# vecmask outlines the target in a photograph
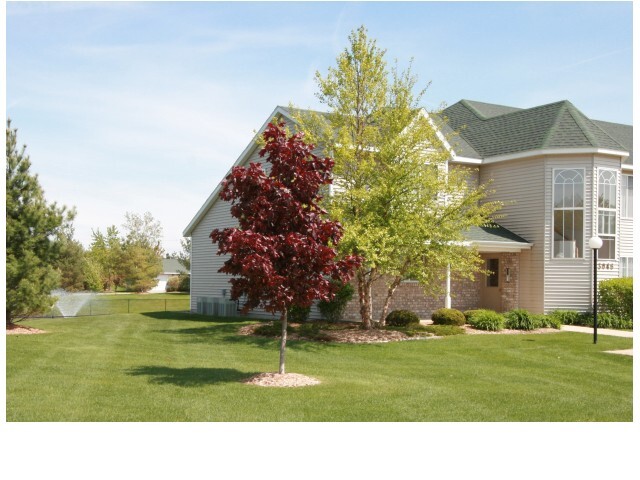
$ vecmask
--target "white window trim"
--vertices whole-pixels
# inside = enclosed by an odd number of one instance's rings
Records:
[[[585,248],[587,236],[586,221],[586,207],[587,203],[586,194],[586,168],[581,167],[566,166],[568,167],[558,167],[552,169],[551,186],[551,234],[550,243],[551,241],[550,255],[552,261],[583,261],[585,258],[586,250]],[[582,171],[583,181],[583,205],[582,209],[583,213],[583,234],[582,257],[566,258],[555,257],[555,242],[554,238],[555,226],[555,180],[557,171],[563,171],[565,170],[577,170]],[[556,210],[577,210],[576,208],[568,209],[560,208]]]
[[[607,261],[618,261],[619,257],[619,233],[620,225],[619,223],[621,207],[621,203],[620,199],[621,195],[621,190],[620,186],[621,178],[617,169],[602,167],[597,167],[596,172],[596,176],[595,205],[596,209],[594,217],[594,223],[596,235],[604,239],[614,238],[614,258],[598,258],[598,260]],[[616,188],[615,199],[616,203],[615,208],[609,208],[599,207],[599,179],[601,171],[607,171],[612,172],[615,176],[615,184]],[[599,211],[608,212],[613,212],[615,215],[615,232],[613,235],[609,234],[601,234],[599,230]]]

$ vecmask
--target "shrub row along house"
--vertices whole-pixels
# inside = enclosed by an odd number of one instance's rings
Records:
[[[401,284],[393,298],[391,309],[410,309],[427,319],[435,309],[447,306],[459,309],[486,308],[501,311],[522,308],[538,313],[547,313],[557,309],[588,310],[592,304],[592,253],[588,245],[589,238],[596,234],[604,240],[598,258],[599,279],[631,276],[633,261],[633,185],[632,126],[589,119],[572,104],[565,101],[524,109],[466,100],[461,100],[442,111],[447,123],[439,122],[443,138],[453,138],[447,146],[451,153],[448,168],[467,168],[471,182],[491,183],[493,194],[489,199],[503,201],[500,223],[473,228],[466,233],[468,245],[477,248],[490,275],[479,275],[473,280],[447,282],[446,293],[436,298],[426,297],[419,283],[408,280]],[[213,229],[234,226],[229,203],[219,200],[219,184],[182,233],[192,239],[191,266],[191,311],[204,313],[229,312],[234,309],[229,300],[229,276],[217,272],[225,259],[218,256],[209,236]],[[243,166],[264,160],[257,156],[260,148],[253,139],[234,164]],[[287,108],[277,107],[257,134],[275,117],[293,125],[293,116]],[[384,294],[373,287],[374,318],[381,307]],[[347,309],[346,319],[358,320],[358,302],[355,298]],[[252,316],[266,316],[265,312],[253,311]],[[312,319],[319,313],[312,309]]]

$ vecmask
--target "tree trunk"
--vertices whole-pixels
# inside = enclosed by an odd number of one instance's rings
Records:
[[[279,369],[278,374],[285,374],[285,352],[287,336],[287,310],[286,307],[283,311],[281,318],[282,324],[282,329],[280,351]]]
[[[372,310],[371,287],[370,277],[368,280],[366,274],[361,267],[357,272],[358,293],[359,295],[360,311],[362,326],[367,330],[372,328]]]
[[[401,282],[403,278],[399,276],[394,278],[393,282],[389,286],[387,291],[387,295],[384,302],[379,323],[380,326],[384,326],[386,322],[386,318],[392,297],[395,291]]]

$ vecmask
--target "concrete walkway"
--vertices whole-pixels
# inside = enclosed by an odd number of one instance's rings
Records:
[[[633,332],[629,331],[625,331],[612,329],[598,328],[598,335],[618,336],[619,337],[633,338]],[[563,325],[561,328],[562,331],[566,331],[584,333],[593,334],[593,327],[578,326],[570,325]]]
[[[629,338],[633,338],[633,332],[610,329],[602,329],[598,328],[598,335],[605,335],[623,337]],[[563,325],[561,328],[562,331],[578,332],[583,333],[593,334],[593,328],[589,327],[568,325]],[[633,349],[628,349],[624,350],[605,351],[604,353],[608,353],[624,355],[633,356]]]

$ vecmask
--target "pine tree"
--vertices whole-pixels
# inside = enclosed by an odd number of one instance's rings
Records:
[[[54,203],[48,204],[45,199],[43,190],[36,175],[30,172],[31,163],[29,157],[25,152],[26,146],[19,149],[17,145],[17,129],[12,129],[10,120],[7,120],[6,135],[6,321],[8,325],[51,308],[55,301],[50,292],[59,286],[59,275],[56,268],[60,255],[60,243],[58,239],[62,228],[73,220],[74,212]]]

